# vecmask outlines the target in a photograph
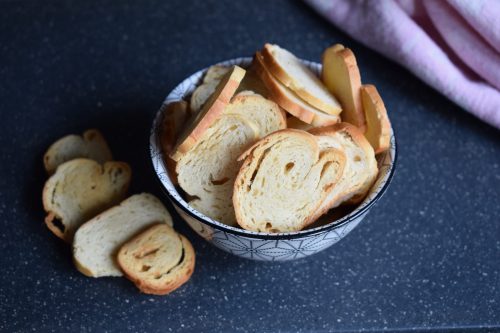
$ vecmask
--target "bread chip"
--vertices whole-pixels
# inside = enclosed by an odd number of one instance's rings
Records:
[[[354,55],[350,49],[346,48],[343,45],[337,44],[325,50],[322,59],[323,64],[322,73],[322,79],[329,91],[338,98],[343,108],[341,116],[343,122],[348,122],[358,127],[364,133],[366,123],[362,106],[361,97],[361,80],[358,66]]]
[[[173,224],[171,216],[159,199],[149,193],[142,193],[130,197],[119,204],[105,211],[82,225],[75,234],[73,245],[73,257],[77,269],[84,274],[91,277],[116,276],[122,276],[122,272],[116,262],[115,258],[121,246],[139,232],[152,225],[162,223],[172,226]]]
[[[345,162],[345,156],[343,152],[337,149],[329,149],[321,151],[315,136],[301,130],[286,129],[271,134],[258,142],[244,154],[240,157],[244,162],[235,181],[233,199],[238,224],[244,229],[263,232],[286,232],[299,231],[313,222],[316,210],[341,177]]]
[[[237,66],[233,66],[224,76],[221,81],[217,86],[216,90],[198,113],[193,121],[183,132],[177,141],[177,145],[171,155],[172,159],[177,161],[186,153],[196,145],[207,130],[221,115],[224,110],[225,106],[229,103],[245,74],[245,70]]]
[[[321,149],[325,150],[334,148],[342,150],[346,156],[346,164],[342,176],[334,189],[325,198],[321,205],[315,213],[315,220],[325,213],[330,209],[334,208],[347,201],[352,200],[351,203],[359,203],[365,196],[371,187],[377,176],[378,172],[377,162],[372,147],[357,127],[347,123],[342,123],[332,126],[313,129],[309,131],[318,137],[318,142]]]
[[[333,94],[332,95],[314,73],[308,69],[305,65],[290,52],[276,45],[266,44],[262,51],[264,64],[270,73],[307,103],[328,114],[335,115],[339,115],[342,110],[341,106]]]
[[[390,146],[390,140],[391,126],[384,103],[377,90],[374,85],[363,85],[361,89],[361,96],[366,119],[366,128],[365,135],[377,154],[387,150]]]
[[[92,159],[74,159],[59,166],[54,174],[46,182],[43,191],[43,202],[44,208],[47,213],[45,220],[47,227],[57,236],[69,242],[80,225],[123,199],[129,186],[131,175],[130,167],[125,162],[106,162],[103,166]]]
[[[53,174],[58,166],[70,160],[77,158],[87,158],[92,159],[100,163],[113,160],[112,155],[107,143],[101,133],[95,129],[90,129],[85,131],[82,136],[74,135],[68,135],[58,140],[52,144],[44,155],[44,165],[46,170],[49,174]]]
[[[254,58],[254,63],[256,71],[269,92],[269,98],[271,99],[292,115],[304,122],[310,124],[314,127],[319,126],[325,126],[334,124],[340,122],[340,117],[336,115],[330,115],[319,110],[305,102],[293,92],[274,77],[267,69],[263,61],[261,54],[257,52]]]
[[[224,66],[218,65],[214,65],[210,67],[209,67],[203,79],[203,83],[208,83],[214,81],[220,82],[220,81],[224,76],[231,68],[231,67]]]
[[[183,236],[175,232],[172,228],[165,224],[159,224],[152,227],[135,237],[123,245],[120,250],[117,257],[118,262],[126,277],[135,283],[136,286],[143,292],[148,294],[163,295],[170,293],[188,281],[194,271],[195,263],[195,252],[190,242]]]
[[[202,84],[196,88],[191,96],[190,101],[190,105],[191,113],[194,115],[198,113],[210,97],[215,91],[218,85],[224,76],[231,68],[223,66],[217,65],[209,67],[204,77]]]

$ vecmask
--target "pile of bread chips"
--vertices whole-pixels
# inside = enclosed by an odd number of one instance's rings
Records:
[[[190,206],[207,216],[224,224],[259,232],[276,233],[300,231],[314,223],[319,217],[342,204],[356,205],[362,201],[379,175],[375,155],[388,149],[390,144],[391,127],[383,101],[373,85],[362,85],[358,66],[351,50],[337,43],[323,52],[321,77],[317,77],[307,66],[290,52],[276,45],[267,44],[255,54],[250,68],[211,66],[189,100],[175,102],[167,106],[163,120],[162,143],[171,177],[182,189]]]

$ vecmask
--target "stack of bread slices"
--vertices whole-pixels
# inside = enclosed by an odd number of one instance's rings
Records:
[[[375,155],[388,150],[391,128],[384,104],[374,85],[362,85],[359,70],[354,55],[350,49],[338,44],[326,49],[323,55],[322,76],[318,77],[293,54],[277,45],[266,44],[255,56],[249,68],[213,66],[208,69],[202,82],[187,101],[174,102],[165,109],[161,137],[167,165],[172,178],[182,189],[189,204],[203,214],[222,223],[253,231],[274,233],[298,231],[310,226],[321,216],[341,205],[355,205],[362,201],[375,181],[378,171]]]
[[[148,193],[135,194],[125,199],[131,178],[131,169],[127,163],[114,161],[107,143],[99,131],[93,129],[84,132],[83,136],[69,135],[60,139],[50,146],[44,157],[45,167],[50,176],[43,189],[43,204],[47,214],[45,221],[48,228],[58,237],[72,244],[74,262],[79,271],[90,277],[117,276],[124,275],[136,284],[141,291],[152,294],[165,294],[174,290],[187,281],[193,272],[195,261],[195,253],[189,241],[174,230],[171,216],[159,199]]]

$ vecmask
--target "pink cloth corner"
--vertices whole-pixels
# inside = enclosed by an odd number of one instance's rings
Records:
[[[421,1],[411,0],[304,0],[322,15],[355,39],[404,66],[418,77],[469,112],[495,127],[500,128],[500,55],[498,51],[500,36],[500,21],[495,14],[500,12],[500,2],[495,0],[427,0]]]

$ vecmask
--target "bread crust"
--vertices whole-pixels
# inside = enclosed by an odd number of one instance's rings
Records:
[[[219,82],[221,81],[223,77],[231,68],[218,65],[214,65],[209,67],[207,71],[204,76],[202,83],[195,89],[191,96],[189,106],[190,111],[193,115],[197,114],[215,91]]]
[[[273,100],[284,109],[302,121],[313,126],[327,126],[340,122],[340,117],[338,116],[326,114],[312,106],[308,109],[292,101],[287,95],[287,93],[294,94],[291,90],[288,92],[284,89],[288,89],[275,79],[265,66],[260,52],[257,52],[254,58],[255,70],[269,91],[271,100]],[[312,111],[314,108],[316,112]]]
[[[179,161],[183,154],[187,152],[198,142],[209,127],[220,117],[224,110],[225,106],[229,103],[245,74],[245,70],[235,65],[224,77],[218,85],[215,92],[204,105],[202,109],[194,120],[193,124],[187,128],[180,138],[176,148],[170,156],[175,161]]]
[[[335,44],[325,50],[322,56],[322,80],[330,92],[336,96],[340,101],[342,103],[343,111],[341,116],[343,121],[351,123],[359,128],[364,132],[366,128],[366,123],[361,100],[361,78],[359,69],[353,52],[349,49],[340,44]],[[331,84],[328,78],[328,71],[331,70],[329,64],[329,57],[337,57],[342,61],[347,73],[347,78],[350,90],[350,96],[341,96]],[[352,104],[353,108],[352,109],[347,106]],[[349,102],[345,99],[349,98]],[[335,76],[338,77],[338,72]]]
[[[117,255],[117,261],[124,274],[124,276],[133,282],[140,291],[147,294],[160,295],[165,295],[175,290],[188,281],[194,272],[195,266],[195,252],[191,244],[187,238],[180,234],[176,233],[179,237],[182,245],[182,251],[184,251],[184,258],[174,269],[181,264],[180,270],[168,274],[175,274],[173,281],[167,281],[163,286],[159,286],[146,279],[141,278],[125,261],[126,259],[124,253],[129,245],[141,239],[145,236],[153,232],[162,232],[160,228],[165,228],[167,227],[160,224],[151,227],[147,230],[137,235],[122,246]],[[172,232],[176,232],[172,228]]]
[[[55,220],[60,220],[60,216],[59,218],[54,212],[50,211],[46,216],[44,219],[44,222],[49,230],[56,236],[61,239],[67,241],[65,242],[70,242],[70,240],[66,238],[64,234],[53,222]],[[45,200],[43,200],[44,209],[47,211]],[[44,194],[43,196],[45,197],[46,190],[44,188]]]
[[[186,267],[181,275],[179,275],[175,282],[162,288],[156,288],[147,284],[142,281],[137,280],[134,282],[139,290],[146,294],[161,295],[165,295],[170,293],[174,291],[180,287],[187,282],[188,282],[194,272],[196,259],[195,258],[195,252],[190,242],[182,235],[180,235],[185,251],[187,255]],[[126,274],[127,278],[131,277]]]
[[[391,125],[384,103],[375,86],[373,85],[362,85],[361,90],[363,108],[365,112],[366,124],[366,131],[365,133],[367,138],[377,154],[387,150],[390,146]],[[368,114],[372,112],[375,114]]]
[[[102,163],[107,161],[111,161],[113,157],[108,145],[102,134],[96,129],[88,129],[80,136],[72,134],[62,137],[50,146],[45,153],[43,158],[44,166],[48,174],[50,175],[54,173],[58,165],[63,164],[63,163],[75,158],[87,158],[97,160],[97,162]],[[93,144],[99,147],[93,146],[94,150],[82,151],[69,159],[57,162],[53,158],[59,154],[58,150],[61,149],[61,146],[69,144],[68,141],[71,141],[73,144],[78,143],[88,149]],[[96,148],[98,149],[98,153],[96,155]]]
[[[299,84],[296,79],[289,74],[280,64],[271,51],[274,46],[266,42],[262,51],[263,60],[265,65],[269,72],[285,85],[298,95],[298,96],[311,105],[324,112],[331,115],[339,115],[342,110],[339,104],[335,105],[327,103],[323,99],[319,98],[312,93],[305,87]],[[318,84],[322,86],[324,85],[318,78]],[[335,101],[335,97],[333,94],[332,97]],[[328,91],[325,87],[325,92],[329,92]]]
[[[73,263],[75,266],[75,267],[79,272],[88,277],[94,278],[95,277],[91,270],[82,264],[73,256],[72,259]]]

